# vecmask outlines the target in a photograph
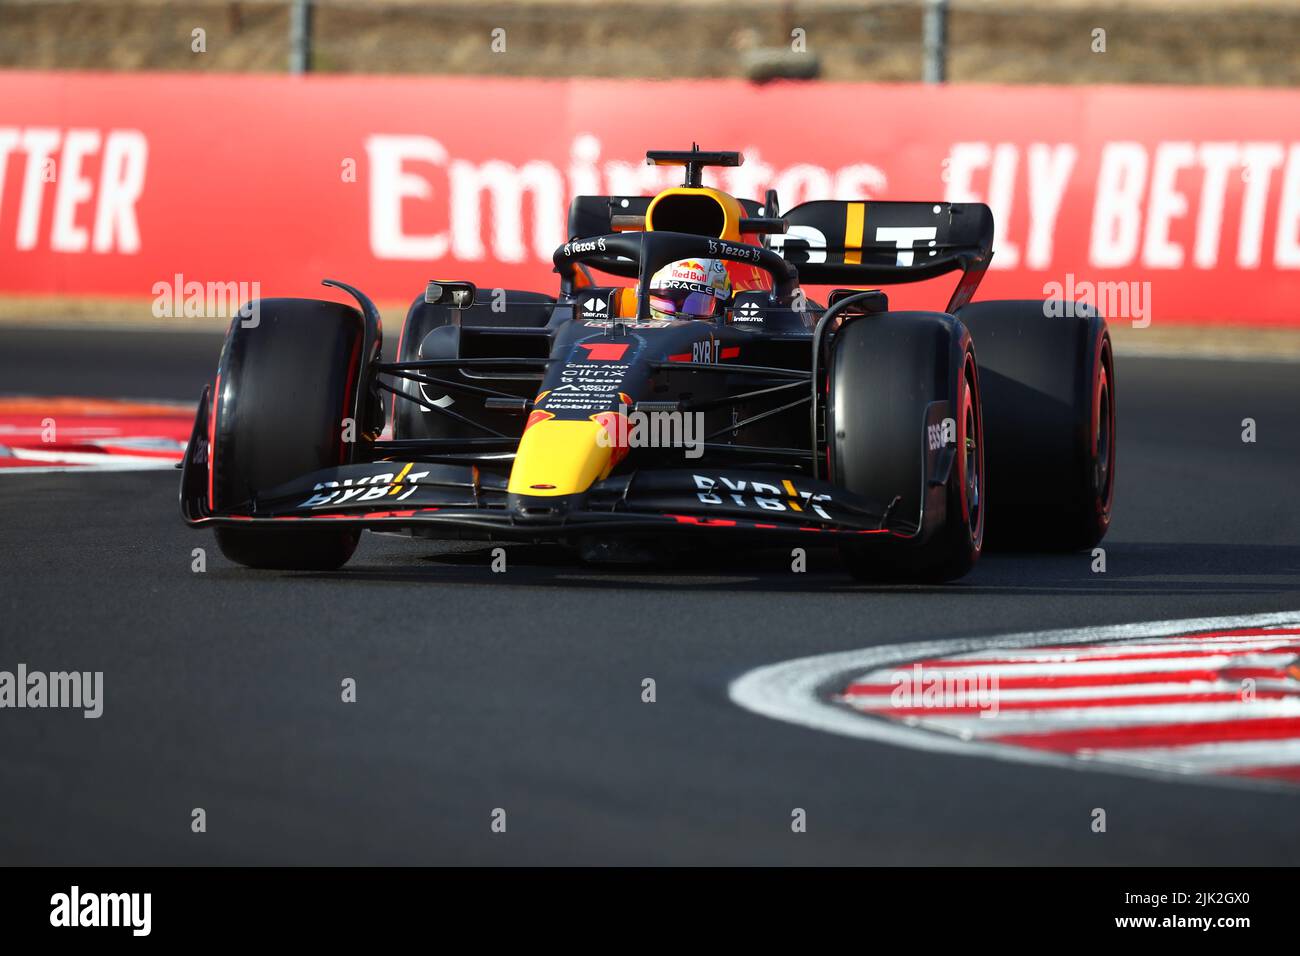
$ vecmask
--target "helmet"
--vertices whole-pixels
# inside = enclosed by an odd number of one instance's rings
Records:
[[[724,260],[695,258],[676,261],[655,273],[650,282],[649,294],[652,313],[658,318],[702,319],[712,317],[719,309],[719,304],[730,298],[731,292],[730,277]]]

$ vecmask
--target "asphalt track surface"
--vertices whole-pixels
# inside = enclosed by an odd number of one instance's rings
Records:
[[[1300,849],[1300,792],[1250,790],[936,754],[822,733],[747,713],[728,700],[727,682],[757,665],[869,645],[1072,626],[1300,609],[1300,365],[1120,358],[1117,502],[1104,575],[1090,573],[1091,557],[989,554],[969,578],[947,587],[854,586],[828,556],[812,553],[808,574],[790,574],[788,556],[730,555],[686,570],[589,569],[551,548],[511,546],[507,573],[492,574],[487,549],[367,535],[353,561],[338,574],[256,573],[226,563],[208,534],[185,529],[176,511],[176,472],[0,476],[0,668],[104,670],[104,716],[94,721],[68,711],[0,711],[0,862],[78,864],[384,863],[1293,864]],[[0,392],[193,399],[214,367],[220,340],[210,335],[16,330],[0,330]],[[208,547],[208,572],[191,573],[191,550]],[[358,702],[340,703],[340,680],[356,678]],[[206,809],[207,833],[190,832],[193,807]],[[1091,832],[1091,810],[1106,808],[1108,832]],[[807,833],[790,832],[794,807],[807,810]],[[1257,420],[1258,442],[1241,442],[1244,417]],[[656,680],[657,703],[641,702],[642,678]],[[490,831],[493,808],[506,809],[507,832]]]

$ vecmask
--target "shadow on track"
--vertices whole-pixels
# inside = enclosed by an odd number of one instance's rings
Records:
[[[365,555],[338,572],[289,574],[289,578],[364,583],[427,583],[432,585],[595,588],[652,591],[819,593],[873,593],[1035,595],[1121,594],[1137,596],[1275,594],[1300,590],[1300,545],[1233,545],[1198,543],[1134,544],[1119,542],[1106,547],[1106,572],[1093,573],[1093,557],[1088,551],[1071,554],[988,553],[969,577],[947,585],[859,584],[847,576],[834,549],[808,549],[806,573],[792,572],[790,552],[779,550],[721,551],[695,550],[663,563],[636,565],[583,563],[572,551],[553,545],[501,544],[468,550],[410,555],[410,565],[365,564]],[[493,549],[506,548],[507,572],[492,572]]]

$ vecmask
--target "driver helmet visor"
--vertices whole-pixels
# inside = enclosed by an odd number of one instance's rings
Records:
[[[650,300],[651,308],[666,315],[693,318],[708,318],[715,314],[718,300],[712,292],[698,291],[686,288],[660,288],[651,289]]]

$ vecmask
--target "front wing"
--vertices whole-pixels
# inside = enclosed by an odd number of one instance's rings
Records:
[[[183,517],[190,526],[290,527],[327,522],[383,530],[404,530],[432,537],[523,540],[564,540],[587,534],[750,533],[768,538],[785,535],[803,537],[810,533],[911,536],[917,531],[901,516],[890,517],[888,508],[863,500],[828,482],[770,471],[708,468],[636,471],[597,482],[587,494],[556,499],[508,494],[504,477],[471,465],[385,460],[357,463],[321,470],[267,491],[233,509],[213,512],[209,498],[207,438],[202,407],[182,465],[180,504]]]
[[[886,522],[884,509],[874,508],[824,481],[738,469],[728,471],[679,469],[635,472],[598,482],[587,494],[564,499],[524,497],[507,493],[505,479],[470,466],[384,460],[322,470],[271,490],[236,510],[214,513],[209,508],[205,482],[183,480],[182,514],[190,526],[281,526],[331,522],[377,529],[403,528],[433,536],[526,540],[561,539],[587,534],[732,531],[774,534],[787,533],[908,534],[911,529]]]

